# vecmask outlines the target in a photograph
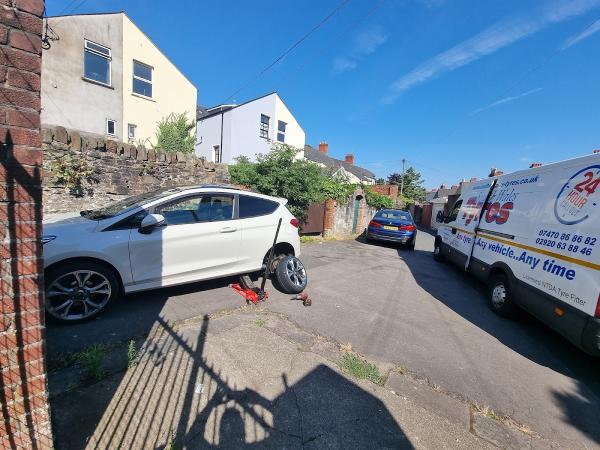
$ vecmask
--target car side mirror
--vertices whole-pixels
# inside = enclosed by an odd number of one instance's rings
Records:
[[[143,219],[141,223],[138,231],[143,234],[148,234],[152,232],[156,228],[165,225],[166,221],[163,215],[159,214],[147,214]]]

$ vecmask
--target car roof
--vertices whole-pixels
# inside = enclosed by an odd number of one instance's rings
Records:
[[[284,198],[280,197],[271,196],[243,189],[232,185],[214,183],[216,184],[207,184],[195,185],[176,187],[172,189],[172,195],[166,196],[160,199],[160,201],[166,200],[188,193],[201,193],[205,192],[218,193],[235,193],[241,195],[247,195],[274,201],[281,204],[287,204],[288,200]],[[151,202],[155,204],[159,202]]]

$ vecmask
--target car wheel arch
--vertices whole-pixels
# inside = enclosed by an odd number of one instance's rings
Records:
[[[55,262],[48,266],[44,268],[44,273],[47,273],[52,270],[65,264],[79,262],[88,262],[102,265],[112,271],[116,278],[119,284],[119,287],[122,294],[124,291],[124,285],[122,277],[120,273],[117,268],[108,262],[102,259],[93,257],[73,257],[60,260]]]
[[[508,265],[502,262],[496,262],[489,268],[488,272],[487,281],[489,282],[498,275],[503,275],[507,277],[509,283],[513,284],[516,279],[512,271]]]

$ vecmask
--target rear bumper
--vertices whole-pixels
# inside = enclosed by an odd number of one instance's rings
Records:
[[[378,229],[375,230],[371,228],[368,228],[366,234],[367,238],[375,240],[389,241],[393,242],[397,242],[405,244],[413,240],[416,235],[416,231],[404,232],[385,231]]]

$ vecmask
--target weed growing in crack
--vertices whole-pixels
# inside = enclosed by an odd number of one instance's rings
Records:
[[[377,366],[368,362],[355,353],[345,352],[338,362],[338,364],[344,372],[355,378],[362,379],[366,379],[378,385],[383,385],[385,382],[385,377],[381,375]]]
[[[84,368],[86,378],[92,381],[98,381],[106,376],[106,372],[102,367],[106,354],[106,350],[104,346],[100,344],[95,344],[82,351],[78,355],[78,361]]]
[[[127,351],[127,367],[130,368],[136,365],[137,354],[136,343],[134,339],[131,339],[128,344]]]
[[[255,325],[259,327],[263,327],[265,325],[266,321],[263,319],[258,319],[254,321]]]

